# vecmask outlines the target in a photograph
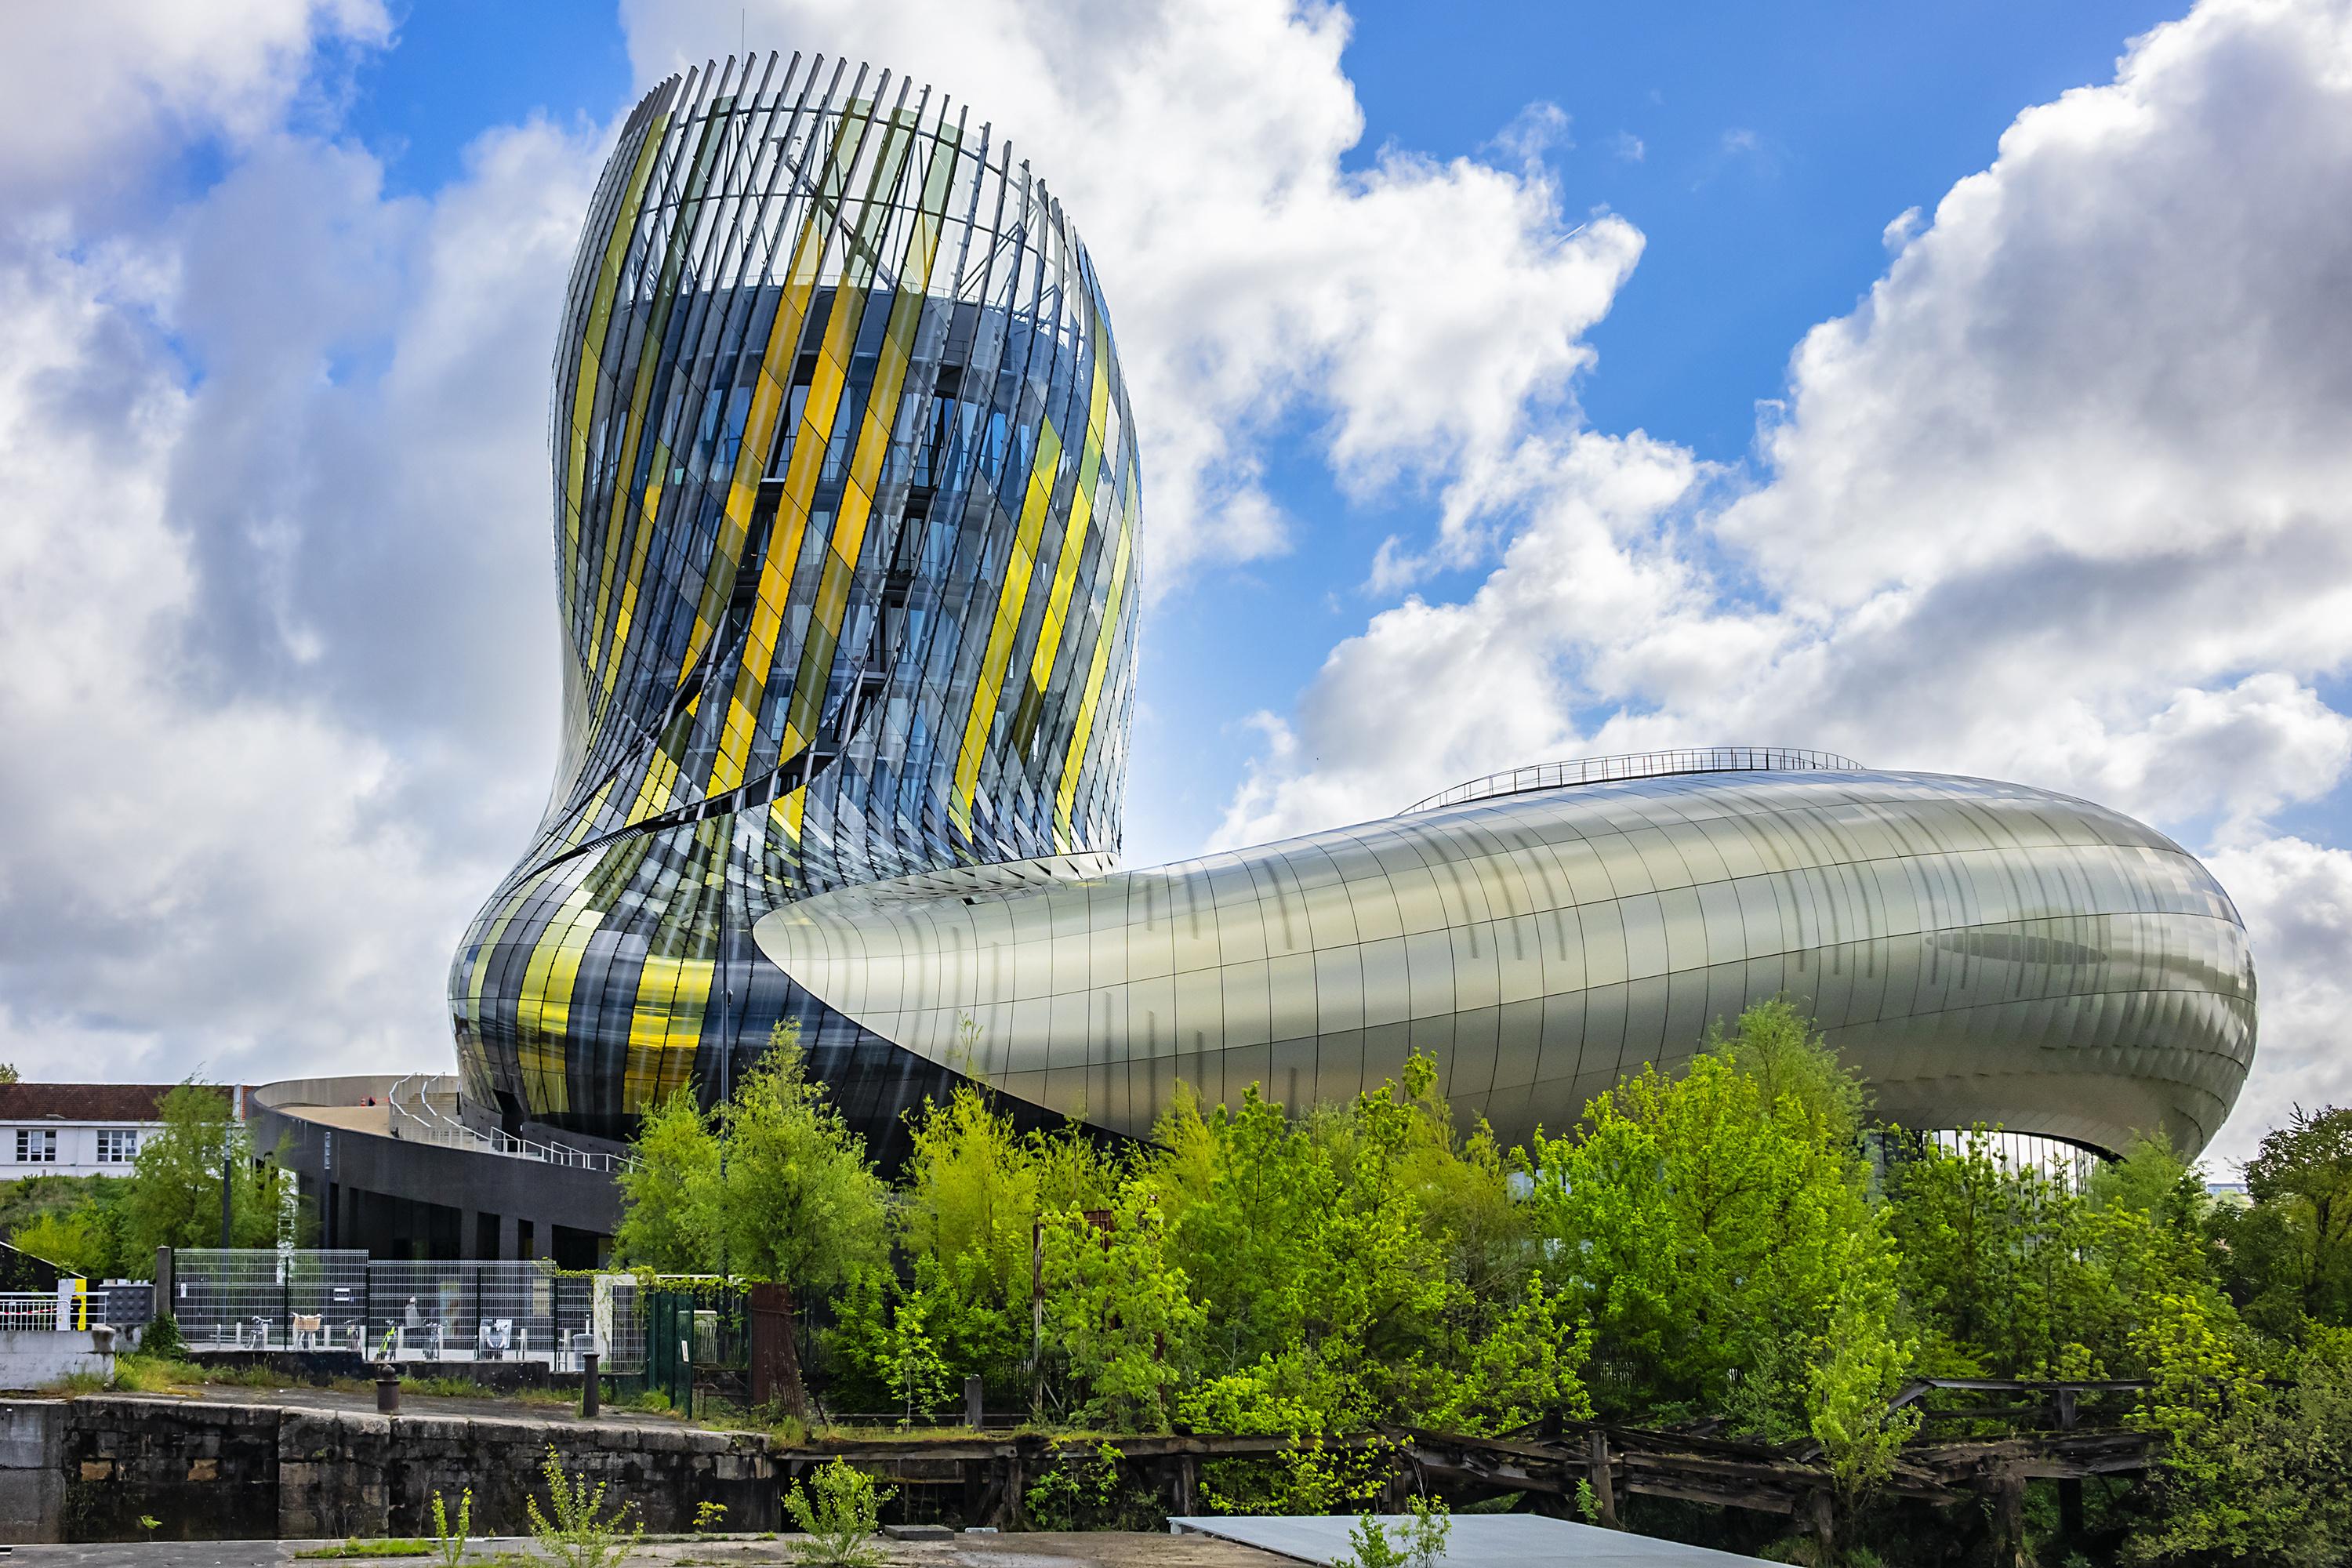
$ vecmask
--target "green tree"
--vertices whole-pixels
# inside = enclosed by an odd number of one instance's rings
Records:
[[[920,1317],[951,1378],[980,1374],[987,1390],[1000,1398],[1027,1398],[1032,1333],[1033,1253],[1043,1188],[1048,1179],[1046,1140],[1023,1137],[981,1090],[964,1084],[945,1106],[929,1104],[912,1124],[912,1150],[898,1214],[900,1240],[911,1260],[912,1291],[924,1299]]]
[[[1479,1432],[1587,1408],[1579,1375],[1589,1343],[1580,1302],[1561,1300],[1535,1271],[1536,1247],[1523,1206],[1511,1199],[1511,1166],[1482,1122],[1463,1134],[1439,1089],[1433,1058],[1415,1053],[1397,1078],[1348,1103],[1293,1116],[1250,1087],[1238,1106],[1206,1111],[1182,1092],[1155,1129],[1155,1148],[1141,1157],[1170,1216],[1171,1253],[1204,1309],[1199,1352],[1213,1386],[1202,1397],[1229,1406],[1226,1418],[1261,1420],[1276,1410],[1299,1421],[1292,1435],[1319,1436],[1382,1420],[1430,1422]]]
[[[1896,1277],[1900,1260],[1874,1226],[1850,1234],[1840,1251],[1836,1296],[1809,1378],[1806,1399],[1809,1429],[1819,1441],[1848,1509],[1858,1506],[1892,1475],[1901,1447],[1918,1428],[1922,1415],[1915,1406],[1891,1413],[1889,1404],[1901,1390],[1917,1356],[1917,1342],[1903,1330]]]
[[[779,1024],[767,1056],[743,1077],[731,1097],[707,1116],[676,1095],[646,1121],[635,1145],[639,1167],[623,1184],[624,1218],[615,1244],[625,1261],[656,1269],[704,1271],[721,1258],[735,1277],[782,1285],[788,1321],[798,1292],[830,1293],[883,1263],[887,1254],[885,1191],[859,1140],[807,1076],[795,1026]],[[794,1415],[805,1415],[805,1397],[795,1356],[786,1355],[784,1398]]]
[[[218,1087],[190,1081],[170,1089],[159,1104],[160,1129],[142,1141],[121,1207],[122,1247],[129,1257],[150,1257],[157,1247],[219,1247],[221,1240],[223,1169],[228,1166],[231,1205],[231,1246],[265,1248],[276,1244],[279,1217],[278,1174],[274,1165],[254,1159],[249,1130],[233,1115],[229,1096]]]
[[[904,1294],[896,1305],[882,1352],[881,1365],[895,1398],[900,1402],[906,1418],[933,1411],[950,1395],[950,1367],[940,1352],[930,1324],[938,1304],[920,1286]]]
[[[1126,1182],[1108,1212],[1068,1208],[1046,1213],[1043,1237],[1048,1341],[1066,1360],[1088,1419],[1126,1430],[1167,1431],[1179,1389],[1187,1380],[1203,1314],[1190,1294],[1185,1273],[1169,1257],[1167,1226],[1156,1192],[1140,1177]]]
[[[1018,1134],[1010,1117],[997,1112],[980,1089],[960,1085],[945,1106],[929,1103],[911,1123],[911,1149],[898,1215],[900,1233],[910,1255],[970,1260],[977,1289],[992,1303],[1003,1304],[1028,1298],[1033,1226],[1038,1214],[1042,1163]]]
[[[720,1161],[717,1135],[689,1086],[682,1086],[642,1119],[634,1144],[635,1162],[617,1175],[623,1212],[614,1240],[614,1254],[624,1264],[661,1273],[697,1274],[718,1270],[718,1237],[704,1211],[714,1198]]]
[[[1446,1375],[1435,1380],[1439,1394],[1427,1406],[1426,1420],[1435,1427],[1474,1435],[1505,1433],[1553,1415],[1584,1420],[1593,1413],[1580,1375],[1591,1355],[1592,1331],[1574,1297],[1548,1290],[1541,1274],[1529,1272],[1520,1299],[1465,1333]]]
[[[1764,1104],[1773,1106],[1790,1101],[1795,1114],[1816,1130],[1816,1136],[1830,1148],[1845,1147],[1860,1135],[1870,1107],[1864,1082],[1844,1066],[1810,1020],[1786,997],[1774,997],[1748,1007],[1727,1031],[1711,1025],[1704,1047],[1754,1080]]]
[[[90,1209],[45,1213],[10,1236],[11,1245],[63,1270],[88,1279],[103,1279],[114,1272],[117,1246],[115,1236]]]
[[[1701,1410],[1727,1416],[1736,1427],[1786,1438],[1807,1429],[1808,1363],[1831,1324],[1852,1239],[1872,1232],[1862,1163],[1841,1106],[1849,1097],[1821,1092],[1829,1070],[1780,1061],[1773,1090],[1737,1047],[1703,1051],[1678,1079],[1654,1068],[1591,1101],[1574,1137],[1534,1139],[1532,1211],[1567,1266],[1564,1283],[1586,1303],[1620,1375],[1604,1392],[1611,1407],[1623,1411]],[[1766,1032],[1743,1017],[1733,1039],[1748,1041]],[[1799,1031],[1783,1047],[1827,1052]]]
[[[130,1184],[128,1179],[116,1177],[42,1175],[0,1184],[0,1228],[19,1249],[90,1278],[117,1277],[142,1278],[149,1272],[152,1255],[125,1256],[122,1204]]]
[[[2297,1107],[2287,1125],[2268,1133],[2245,1170],[2250,1206],[2215,1210],[2209,1223],[2222,1247],[2228,1289],[2251,1319],[2282,1338],[2301,1338],[2305,1321],[2340,1327],[2352,1325],[2352,1108],[2327,1108],[2312,1114]]]
[[[2142,1364],[2136,1337],[2158,1295],[2203,1289],[2212,1278],[2212,1254],[2200,1227],[2203,1185],[2163,1138],[2136,1139],[2127,1160],[2097,1172],[2079,1194],[2038,1166],[2008,1161],[1988,1131],[1979,1127],[1951,1145],[1927,1144],[1889,1171],[1889,1230],[1905,1260],[1906,1290],[1926,1340],[1926,1363],[1945,1373],[2032,1377],[2133,1376]]]
[[[2239,1559],[2268,1543],[2272,1532],[2254,1512],[2243,1473],[2246,1440],[2264,1416],[2269,1397],[2248,1357],[2249,1347],[2234,1313],[2222,1301],[2191,1293],[2164,1295],[2152,1303],[2139,1346],[2152,1383],[2128,1420],[2162,1439],[2162,1458],[2156,1479],[2160,1524],[2137,1541],[2135,1555],[2153,1562],[2210,1554]]]

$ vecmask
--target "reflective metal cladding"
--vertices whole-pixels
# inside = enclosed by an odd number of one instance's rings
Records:
[[[2237,912],[2199,862],[2154,831],[2088,803],[1982,780],[1872,772],[1827,753],[1736,748],[1544,764],[1459,786],[1387,820],[1144,872],[1115,868],[1134,670],[1140,468],[1103,294],[1082,245],[1042,181],[961,104],[884,71],[771,56],[673,79],[637,105],[597,188],[565,300],[551,431],[566,712],[558,776],[537,835],[466,933],[449,993],[467,1100],[505,1119],[613,1135],[679,1085],[712,1096],[792,1018],[838,1105],[889,1157],[903,1111],[967,1075],[998,1084],[1024,1111],[1140,1133],[1181,1081],[1226,1098],[1255,1080],[1286,1102],[1350,1095],[1429,1049],[1457,1101],[1510,1135],[1572,1121],[1585,1099],[1643,1063],[1687,1058],[1709,1023],[1780,992],[1813,1011],[1896,1119],[1926,1129],[1986,1121],[2109,1149],[2159,1123],[2191,1149],[2211,1136],[2244,1079],[2254,1042],[2254,976]]]
[[[2154,831],[2103,807],[2021,786],[1938,775],[1816,769],[1784,762],[1476,795],[1397,817],[1147,871],[1111,875],[1058,861],[915,877],[832,892],[768,916],[760,941],[794,979],[873,1031],[935,1058],[966,1047],[959,1021],[977,1021],[973,1068],[1015,1095],[1111,1128],[1142,1132],[1181,1080],[1214,1100],[1258,1081],[1286,1103],[1348,1096],[1396,1072],[1412,1049],[1433,1052],[1456,1104],[1510,1137],[1572,1123],[1586,1100],[1651,1061],[1670,1066],[1693,1055],[1707,1026],[1775,994],[1793,997],[1873,1084],[1881,1113],[1916,1129],[1995,1123],[2115,1151],[2143,1128],[2201,1147],[2234,1101],[2254,1045],[2254,980],[2245,934],[2231,901],[2198,860]],[[1611,759],[1622,773],[1673,760]]]

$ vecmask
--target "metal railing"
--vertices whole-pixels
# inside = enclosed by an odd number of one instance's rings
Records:
[[[67,1327],[69,1310],[62,1307],[59,1295],[53,1292],[0,1292],[0,1331],[55,1331]]]
[[[531,1160],[556,1166],[610,1173],[635,1168],[636,1162],[629,1156],[587,1151],[566,1145],[516,1137],[500,1131],[486,1133],[467,1125],[431,1103],[431,1086],[438,1075],[413,1074],[396,1080],[387,1094],[389,1135],[406,1141]]]
[[[1408,805],[1401,815],[1410,815],[1486,798],[1597,783],[1693,773],[1765,771],[1860,771],[1862,763],[1836,753],[1773,747],[1713,747],[1625,754],[1533,764],[1469,781]]]

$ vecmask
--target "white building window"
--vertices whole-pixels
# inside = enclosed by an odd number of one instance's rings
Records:
[[[16,1134],[16,1158],[18,1163],[55,1163],[58,1159],[57,1132],[53,1130],[18,1129]]]
[[[128,1164],[134,1162],[138,1145],[138,1131],[131,1129],[101,1129],[97,1133],[97,1163]]]

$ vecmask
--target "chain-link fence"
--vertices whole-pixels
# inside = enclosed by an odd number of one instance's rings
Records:
[[[374,1361],[475,1363],[536,1361],[558,1370],[577,1370],[582,1352],[602,1347],[605,1373],[625,1376],[644,1370],[646,1337],[636,1281],[632,1276],[565,1274],[545,1260],[422,1261],[370,1259],[363,1251],[183,1249],[173,1253],[172,1302],[183,1340],[194,1350],[349,1351]]]

